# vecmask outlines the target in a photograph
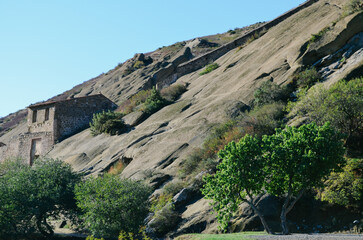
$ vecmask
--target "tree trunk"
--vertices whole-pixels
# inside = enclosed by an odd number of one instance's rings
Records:
[[[274,234],[269,227],[267,223],[262,214],[252,202],[253,201],[247,201],[247,202],[257,214],[259,217],[263,226],[264,226],[264,228],[268,234]]]
[[[281,212],[280,217],[282,230],[282,234],[284,235],[288,235],[289,233],[287,222],[286,216],[287,212],[286,211],[286,207],[283,206]]]
[[[287,215],[291,210],[294,206],[296,202],[300,199],[303,194],[305,190],[306,189],[302,189],[293,201],[289,204],[291,196],[292,196],[291,191],[291,189],[289,192],[287,197],[286,198],[282,207],[280,217],[282,230],[282,234],[287,235],[289,234],[288,226],[287,221]]]
[[[49,237],[53,236],[54,232],[52,228],[50,227],[45,218],[41,217],[39,217],[36,222],[37,226],[38,229],[41,234],[45,236]],[[43,229],[43,224],[45,225],[46,229],[47,230]]]

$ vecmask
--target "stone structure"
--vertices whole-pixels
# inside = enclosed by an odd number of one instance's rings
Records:
[[[30,105],[28,109],[27,125],[28,131],[13,138],[7,147],[6,156],[18,156],[26,160],[31,165],[36,158],[47,153],[52,147],[56,143],[88,127],[94,113],[100,112],[104,110],[110,110],[114,109],[118,106],[103,95],[101,94],[76,98],[59,101],[52,101]]]
[[[229,51],[243,45],[253,36],[257,33],[258,34],[266,31],[275,26],[296,13],[306,8],[319,1],[320,0],[308,0],[297,7],[264,24],[259,27],[220,47],[201,56],[191,59],[183,58],[183,62],[182,60],[171,66],[161,69],[152,76],[148,83],[146,83],[144,88],[150,88],[150,83],[151,81],[151,86],[155,86],[156,82],[160,86],[167,86],[171,84],[175,81],[182,76],[198,70],[213,62],[225,54]]]

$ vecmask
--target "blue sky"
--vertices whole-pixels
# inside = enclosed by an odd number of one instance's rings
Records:
[[[156,0],[141,0],[137,1],[123,0],[12,0],[0,0],[0,117],[21,109],[33,103],[47,99],[71,88],[76,85],[107,71],[131,57],[136,53],[153,51],[159,47],[170,45],[176,42],[202,36],[225,32],[236,27],[241,27],[262,21],[269,21],[290,9],[304,2],[304,0],[281,0],[277,1],[265,0],[256,1],[234,0],[190,0],[178,1]]]

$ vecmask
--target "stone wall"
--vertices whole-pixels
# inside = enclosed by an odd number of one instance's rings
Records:
[[[262,32],[262,31],[266,31],[288,18],[294,14],[310,6],[314,3],[320,0],[308,0],[308,1],[272,20],[234,40],[214,50],[203,55],[186,62],[164,69],[159,70],[159,75],[153,77],[152,80],[160,87],[168,86],[174,82],[179,78],[184,75],[191,73],[213,62],[231,50],[239,46],[243,45],[253,36]]]
[[[54,103],[50,105],[45,105],[37,107],[29,107],[28,110],[28,116],[27,120],[28,130],[30,132],[53,132],[54,124],[54,120],[53,122],[55,111],[55,103]]]
[[[56,141],[60,141],[88,127],[94,113],[101,112],[105,110],[110,110],[114,109],[118,106],[107,98],[100,94],[101,95],[96,95],[78,98],[57,102],[55,106],[54,126],[54,138]]]
[[[12,138],[7,147],[6,151],[4,155],[4,159],[7,157],[20,157],[29,164],[32,164],[35,159],[31,157],[32,153],[32,142],[35,140],[39,140],[40,145],[38,146],[38,150],[37,155],[46,155],[51,149],[53,145],[54,141],[52,132],[39,132],[35,133],[24,133]]]

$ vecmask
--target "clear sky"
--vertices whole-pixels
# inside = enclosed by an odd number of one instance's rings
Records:
[[[304,0],[281,0],[277,1],[265,0],[185,0],[181,1],[171,0],[51,0],[0,0],[0,117],[21,109],[33,103],[44,100],[70,89],[74,86],[111,69],[119,63],[131,58],[136,53],[152,51],[160,47],[170,45],[176,42],[228,31],[237,27],[242,27],[258,22],[271,20],[279,15],[304,2]]]

